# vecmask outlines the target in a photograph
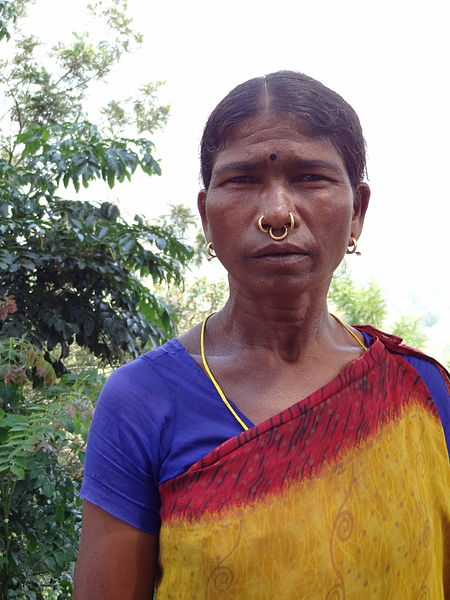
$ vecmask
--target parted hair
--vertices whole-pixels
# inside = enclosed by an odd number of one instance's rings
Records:
[[[229,92],[216,107],[209,117],[202,136],[200,152],[202,181],[205,188],[209,187],[213,168],[218,153],[224,146],[235,128],[245,121],[266,110],[275,114],[287,115],[306,127],[310,135],[329,139],[343,159],[352,186],[356,187],[366,176],[366,146],[359,118],[354,110],[341,96],[318,81],[302,73],[286,70],[251,79],[239,85]]]

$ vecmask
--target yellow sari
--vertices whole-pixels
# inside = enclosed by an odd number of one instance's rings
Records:
[[[377,338],[369,351],[348,366],[338,377],[323,388],[274,417],[223,443],[184,473],[160,486],[161,508],[160,558],[162,577],[156,593],[158,600],[172,599],[201,600],[314,599],[331,600],[373,598],[384,600],[438,600],[450,597],[450,465],[442,424],[426,386],[413,367],[402,359],[394,337]]]

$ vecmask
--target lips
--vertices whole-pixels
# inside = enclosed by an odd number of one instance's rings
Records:
[[[302,248],[294,244],[288,243],[279,243],[273,243],[263,247],[253,254],[253,258],[275,257],[292,256],[308,255],[309,253]]]

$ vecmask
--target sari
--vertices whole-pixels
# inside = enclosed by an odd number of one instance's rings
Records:
[[[401,345],[399,339],[365,326],[361,328],[375,338],[371,348],[321,389],[269,419],[221,444],[183,473],[159,486],[161,500],[160,561],[162,576],[157,589],[157,599],[257,599],[290,598],[335,600],[364,598],[437,600],[450,597],[450,464],[443,428],[436,406],[425,383],[401,355],[416,352]]]

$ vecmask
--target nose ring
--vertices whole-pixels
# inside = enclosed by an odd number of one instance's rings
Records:
[[[267,224],[263,224],[264,216],[263,214],[258,220],[257,225],[260,231],[264,232],[269,234],[270,238],[276,241],[280,241],[286,238],[289,232],[293,230],[295,224],[295,220],[293,215],[291,211],[288,212],[290,220],[289,225],[284,224],[283,227],[284,230],[282,234],[278,236],[274,234],[273,227]]]

